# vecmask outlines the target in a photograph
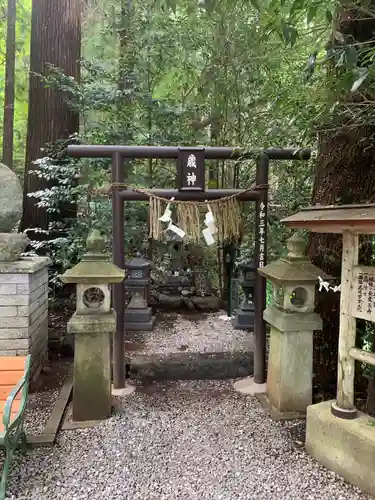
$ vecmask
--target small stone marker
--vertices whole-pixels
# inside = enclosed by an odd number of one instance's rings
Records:
[[[22,213],[22,202],[23,198],[22,189],[17,175],[9,168],[0,162],[0,187],[1,185],[0,194],[0,232],[9,233],[13,230],[18,221],[21,219]]]
[[[73,398],[73,420],[79,422],[105,419],[111,416],[112,408],[111,379],[111,337],[116,328],[116,314],[110,306],[110,283],[122,283],[125,272],[107,260],[104,250],[105,243],[99,232],[94,230],[87,239],[87,252],[80,263],[65,273],[61,278],[64,283],[77,283],[77,310],[68,323],[68,333],[74,334],[74,375]]]

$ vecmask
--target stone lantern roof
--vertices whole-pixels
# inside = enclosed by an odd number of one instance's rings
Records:
[[[125,262],[125,268],[130,269],[138,269],[147,268],[151,267],[151,262],[146,259],[142,257],[140,253],[137,253],[136,257],[130,260]]]
[[[318,282],[320,277],[324,280],[334,279],[331,276],[325,273],[319,268],[311,263],[305,255],[305,244],[303,238],[295,232],[292,237],[287,240],[287,246],[288,252],[287,256],[274,261],[262,268],[259,268],[258,271],[261,275],[273,282],[279,284],[286,283],[305,283]]]
[[[107,261],[107,257],[104,252],[105,246],[105,240],[96,229],[95,230],[91,232],[86,241],[87,245],[87,251],[79,264],[68,270],[61,276],[61,280],[65,283],[89,284],[92,283],[121,283],[124,279],[125,275],[125,271],[119,268],[112,263]]]

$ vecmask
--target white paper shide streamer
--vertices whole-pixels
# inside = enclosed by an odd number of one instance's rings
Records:
[[[330,291],[337,292],[341,291],[341,284],[336,286],[332,286],[328,283],[330,282],[324,281],[319,275],[319,291],[322,291],[323,289],[326,291]]]
[[[214,234],[216,234],[217,230],[214,217],[210,207],[208,203],[207,206],[208,211],[206,214],[205,219],[205,223],[206,227],[202,232],[205,241],[208,246],[215,244],[215,241]]]
[[[180,228],[172,222],[172,214],[171,205],[175,198],[171,198],[170,202],[168,203],[163,215],[159,218],[160,221],[168,224],[166,231],[171,231],[177,235],[182,239],[184,238],[186,233]]]

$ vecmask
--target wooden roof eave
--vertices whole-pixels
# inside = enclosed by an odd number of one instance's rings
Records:
[[[288,228],[305,229],[313,232],[328,233],[341,233],[345,231],[350,231],[361,234],[375,234],[375,205],[370,204],[364,205],[328,206],[314,206],[303,209],[297,213],[282,220]]]

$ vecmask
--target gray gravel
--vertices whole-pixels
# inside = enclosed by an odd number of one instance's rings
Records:
[[[51,362],[49,367],[44,369],[39,376],[36,387],[34,387],[33,392],[29,392],[25,414],[24,427],[27,434],[34,435],[38,435],[42,434],[60,393],[65,378],[72,365],[72,361],[68,359],[62,359],[58,358]]]
[[[285,425],[271,421],[255,399],[234,393],[231,381],[219,382],[203,381],[199,382],[176,382],[138,388],[136,393],[119,402],[119,409],[113,418],[92,429],[61,432],[58,446],[51,450],[40,449],[29,452],[26,457],[19,456],[12,471],[8,499],[21,500],[135,499],[238,500],[370,500],[369,496],[346,484],[337,476],[323,468],[301,450],[295,448]]]
[[[157,323],[152,332],[128,332],[126,346],[128,356],[136,355],[147,355],[170,354],[180,352],[197,353],[244,352],[253,351],[253,333],[241,330],[235,330],[230,321],[226,321],[221,318],[227,315],[222,311],[216,313],[188,315],[173,313],[159,315]]]
[[[48,390],[46,391],[29,394],[25,414],[24,429],[27,434],[39,435],[43,433],[46,424],[51,414],[59,395],[60,390]]]

